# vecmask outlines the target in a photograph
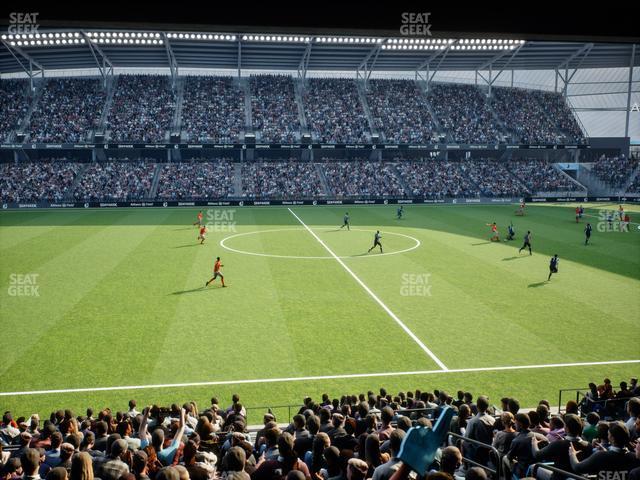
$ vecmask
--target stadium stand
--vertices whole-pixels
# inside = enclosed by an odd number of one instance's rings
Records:
[[[506,166],[508,170],[514,174],[527,188],[531,193],[550,192],[565,192],[584,191],[582,187],[557,169],[551,164],[542,160],[528,160],[524,161],[509,161]]]
[[[242,185],[244,197],[260,199],[261,198],[320,198],[325,196],[325,192],[315,164],[295,162],[258,162],[245,164],[243,168]]]
[[[17,164],[0,164],[1,173],[0,186],[2,201],[7,202],[30,203],[42,200],[58,202],[64,199],[73,183],[80,169],[80,164],[63,161],[49,161],[42,160],[35,162],[29,162]]]
[[[206,162],[199,160],[189,162],[173,163],[163,165],[160,174],[157,193],[156,197],[161,200],[187,200],[209,198],[215,199],[230,196],[233,192],[233,165],[228,159],[221,159],[214,162]]]
[[[133,162],[121,161],[116,162],[112,161],[101,163],[94,162],[88,166],[74,188],[73,195],[76,200],[89,201],[119,201],[136,200],[149,198],[150,191],[155,169],[155,163],[142,160]]]
[[[601,180],[613,188],[620,188],[628,181],[639,164],[638,160],[624,157],[610,157],[602,156],[592,165],[592,172]]]
[[[252,120],[254,129],[260,133],[260,141],[267,143],[296,143],[299,139],[300,126],[298,108],[296,102],[293,81],[289,75],[259,75],[250,77]]]
[[[435,111],[436,116],[443,126],[449,133],[453,141],[457,143],[477,143],[490,144],[499,143],[502,137],[498,124],[493,118],[483,95],[475,85],[434,84],[429,92],[429,99]]]
[[[356,84],[353,80],[330,78],[312,78],[307,80],[303,96],[303,102],[307,118],[307,122],[316,140],[322,143],[363,143],[368,140],[369,124],[359,98]]]
[[[175,95],[170,87],[168,77],[159,75],[119,75],[117,85],[108,117],[107,128],[109,132],[109,139],[114,142],[162,142],[166,141],[175,108]]]
[[[406,143],[421,144],[430,143],[437,130],[428,108],[426,100],[418,89],[417,85],[414,81],[404,80],[374,80],[369,80],[369,88],[367,92],[367,101],[373,117],[375,127],[379,133],[383,134],[387,143]]]
[[[323,159],[325,163],[321,164],[324,174],[327,179],[332,194],[337,197],[376,197],[405,196],[405,192],[395,170],[394,164],[383,162],[364,162],[360,161],[344,162],[334,162]]]
[[[55,411],[43,422],[38,415],[15,418],[10,411],[4,413],[0,427],[0,465],[6,479],[59,478],[155,480],[271,479],[278,480],[343,478],[384,480],[409,478],[410,470],[421,464],[417,477],[435,480],[522,478],[537,474],[538,480],[549,479],[554,468],[569,476],[614,473],[634,480],[640,472],[640,390],[635,379],[620,383],[620,390],[605,388],[612,383],[607,378],[603,384],[583,390],[581,403],[570,400],[562,413],[552,414],[548,400],[524,410],[516,398],[504,397],[496,407],[486,397],[459,390],[454,398],[443,390],[399,392],[393,396],[381,387],[378,393],[345,394],[332,400],[326,393],[319,400],[306,397],[301,405],[292,406],[294,415],[281,424],[271,411],[265,412],[260,425],[250,426],[247,410],[236,394],[227,408],[215,397],[203,409],[193,402],[162,407],[155,405],[139,409],[136,401],[117,411],[105,407],[96,413],[90,408],[81,416],[68,409]],[[413,427],[436,427],[429,443],[416,433]],[[410,453],[413,448],[431,456],[424,464]],[[437,420],[443,414],[452,421],[438,428]],[[402,463],[409,463],[412,468],[402,468]]]
[[[30,140],[34,142],[53,143],[76,143],[90,141],[89,134],[96,126],[105,105],[106,94],[99,79],[63,78],[49,79],[41,96],[31,115],[29,128]]]
[[[420,162],[401,162],[397,164],[398,171],[407,183],[413,196],[426,198],[441,199],[448,197],[462,197],[471,198],[478,197],[480,193],[479,189],[469,181],[459,162],[435,161],[425,160]]]
[[[0,116],[0,141],[9,141],[13,131],[19,127],[22,120],[29,108],[29,100],[27,96],[28,88],[28,83],[24,80],[4,79],[0,81],[0,112],[3,112]]]
[[[232,77],[195,76],[187,76],[185,80],[182,111],[182,129],[188,142],[229,143],[238,143],[245,123],[243,94]]]
[[[478,188],[483,196],[489,197],[520,196],[531,192],[507,170],[503,162],[499,162],[486,159],[480,159],[478,160],[462,162],[461,168],[467,174],[469,178]]]
[[[499,116],[511,131],[518,143],[562,143],[562,138],[555,124],[551,119],[550,105],[544,101],[550,98],[545,92],[515,88],[497,87],[492,89],[492,105]]]

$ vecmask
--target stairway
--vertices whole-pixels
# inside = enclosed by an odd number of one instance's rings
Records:
[[[86,171],[90,166],[90,163],[82,163],[78,172],[72,184],[64,196],[64,201],[73,201],[74,199],[73,194],[75,190],[77,185],[83,176]]]
[[[233,186],[234,188],[232,196],[236,198],[243,198],[242,179],[242,163],[236,162],[234,165],[234,169]]]
[[[16,130],[16,133],[21,133],[25,134],[25,140],[27,140],[29,129],[30,119],[34,110],[41,98],[44,91],[44,82],[35,81],[35,90],[33,93],[33,97],[28,109],[25,115],[19,124]]]
[[[364,80],[355,80],[356,84],[359,98],[368,122],[371,134],[376,134],[380,135],[375,126],[374,122],[366,97],[366,93],[365,89]]]
[[[162,169],[163,169],[164,165],[163,163],[158,163],[155,169],[152,184],[148,196],[149,199],[155,199],[157,195],[157,192]]]
[[[629,178],[621,190],[621,194],[623,194],[627,192],[627,190],[636,178],[640,173],[640,165],[638,165],[634,171],[629,177]]]
[[[398,168],[397,164],[393,164],[393,166],[396,176],[398,179],[403,189],[406,196],[408,197],[412,197],[413,193],[410,187],[409,186],[406,182],[399,169]]]
[[[514,141],[512,134],[507,127],[507,126],[498,115],[496,111],[493,108],[492,103],[490,98],[486,98],[485,101],[487,108],[491,114],[494,121],[499,125],[501,132],[504,136],[507,143],[515,142]]]
[[[303,100],[303,91],[304,87],[302,79],[292,79],[294,84],[294,88],[295,100],[297,105],[298,111],[298,115],[301,128],[301,133],[307,133],[309,132],[304,109]]]
[[[553,167],[564,176],[576,185],[582,189],[584,194],[587,194],[588,189],[587,188],[587,187],[569,175],[561,169],[558,163],[553,163]]]
[[[92,138],[95,138],[95,133],[100,133],[105,134],[107,120],[113,101],[114,94],[117,86],[118,76],[108,78],[106,87],[107,93],[106,99],[101,114],[98,124],[94,130],[92,134]]]
[[[184,88],[185,84],[184,77],[177,77],[175,87],[176,105],[172,121],[171,128],[171,133],[176,133],[180,132],[181,128],[182,118],[182,113],[184,93]]]
[[[590,171],[593,164],[579,164],[577,174],[578,181],[587,188],[589,195],[596,196],[604,196],[611,195],[615,189],[613,189],[603,181],[598,178],[595,174]]]
[[[244,97],[245,113],[245,133],[253,132],[252,114],[251,91],[249,82],[247,78],[242,78],[238,80],[238,85],[239,89],[243,92]]]
[[[422,97],[425,105],[439,133],[444,133],[446,136],[448,142],[451,142],[452,140],[448,132],[446,132],[443,126],[430,103],[428,94],[425,89],[425,83],[421,81],[415,80],[417,87],[418,91]]]
[[[315,167],[325,192],[326,197],[331,197],[334,195],[333,194],[329,186],[329,184],[320,163],[314,163]]]

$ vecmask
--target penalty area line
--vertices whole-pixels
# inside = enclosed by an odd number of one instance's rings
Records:
[[[335,254],[302,220],[291,208],[288,208],[289,211],[298,221],[324,248],[352,277],[369,295],[410,337],[443,371],[449,370],[444,363],[403,323],[379,297],[349,268],[340,257]]]
[[[396,372],[327,375],[319,376],[261,379],[231,380],[198,382],[167,384],[136,385],[61,389],[9,392],[1,392],[0,396],[19,396],[91,392],[175,388],[231,385],[252,384],[262,384],[288,382],[314,381],[385,377],[428,375],[446,374],[519,370],[575,367],[630,364],[638,364],[640,360],[620,360],[614,361],[566,363],[511,366],[485,367],[442,370],[431,370]]]

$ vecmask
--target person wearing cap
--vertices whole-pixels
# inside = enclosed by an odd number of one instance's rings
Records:
[[[126,440],[122,439],[117,439],[111,444],[110,453],[108,459],[99,465],[99,468],[96,474],[101,480],[118,480],[121,476],[130,472],[129,467],[122,459],[127,451],[128,447]]]

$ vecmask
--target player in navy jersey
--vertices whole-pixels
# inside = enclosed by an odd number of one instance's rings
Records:
[[[383,249],[380,241],[381,237],[379,230],[375,232],[374,238],[374,242],[373,246],[369,249],[367,253],[371,252],[377,245],[380,249],[380,253],[383,253]]]
[[[589,242],[592,230],[592,226],[588,222],[587,224],[584,230],[585,236],[585,245],[588,245],[588,241]]]
[[[548,278],[549,282],[553,273],[558,273],[558,267],[559,259],[557,254],[556,254],[552,257],[550,261],[549,268],[550,272]]]
[[[345,227],[347,227],[347,230],[350,230],[350,217],[348,213],[349,212],[346,212],[343,218],[343,225],[339,228],[341,229]]]
[[[531,232],[529,231],[528,230],[524,237],[524,242],[523,246],[519,249],[519,254],[520,252],[528,247],[528,249],[530,253],[531,256],[532,254],[532,250],[530,240],[531,242]]]

